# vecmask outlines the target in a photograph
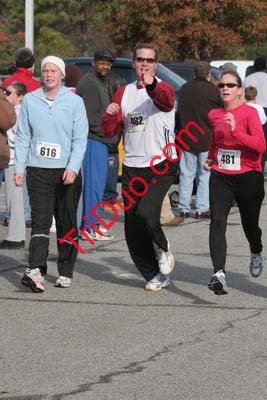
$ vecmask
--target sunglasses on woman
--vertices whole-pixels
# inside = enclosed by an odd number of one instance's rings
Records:
[[[218,86],[220,89],[225,87],[226,86],[228,88],[240,87],[241,86],[236,83],[219,83]]]
[[[3,91],[6,96],[8,96],[12,93],[10,91],[5,88],[1,87],[0,89]]]

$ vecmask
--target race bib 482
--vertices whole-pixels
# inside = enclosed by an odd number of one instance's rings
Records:
[[[146,126],[147,120],[147,115],[141,112],[133,112],[128,114],[129,122],[129,132],[137,132],[144,131]]]

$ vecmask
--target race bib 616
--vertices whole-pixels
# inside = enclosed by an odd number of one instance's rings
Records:
[[[61,144],[56,144],[44,142],[39,142],[41,141],[37,142],[37,148],[36,146],[37,155],[43,158],[56,159],[60,159]]]

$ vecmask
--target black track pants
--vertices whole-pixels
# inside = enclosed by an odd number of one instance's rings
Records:
[[[125,235],[130,254],[137,268],[146,280],[151,280],[159,271],[158,263],[154,252],[153,241],[161,248],[167,252],[168,247],[167,240],[160,224],[160,217],[162,202],[169,188],[173,183],[178,170],[178,163],[169,163],[165,161],[155,166],[157,170],[163,171],[166,163],[170,166],[168,172],[162,175],[156,175],[149,167],[145,168],[134,168],[123,165],[122,184],[122,188],[135,202],[129,210],[125,212]],[[143,179],[147,184],[147,192],[143,195],[138,195],[135,193],[142,193],[146,187],[142,181]],[[123,196],[125,206],[129,205],[129,200],[124,193]]]
[[[27,185],[32,213],[32,226],[31,239],[29,247],[29,267],[32,269],[39,267],[43,275],[47,273],[47,266],[46,262],[48,254],[49,242],[49,232],[52,222],[53,215],[55,216],[57,232],[58,246],[58,271],[60,275],[72,278],[74,265],[77,255],[77,249],[71,244],[67,242],[59,245],[59,240],[73,228],[76,228],[72,236],[78,240],[77,221],[77,209],[82,187],[82,178],[80,172],[73,184],[69,185],[63,185],[62,178],[65,169],[47,169],[43,168],[27,167]]]

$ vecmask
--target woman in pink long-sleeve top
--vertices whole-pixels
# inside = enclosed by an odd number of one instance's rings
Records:
[[[232,202],[235,198],[239,208],[243,230],[249,243],[251,253],[250,272],[253,277],[259,277],[263,268],[261,230],[258,224],[261,206],[264,196],[264,179],[261,166],[261,159],[266,147],[264,135],[257,111],[242,101],[242,82],[238,74],[234,70],[223,73],[218,84],[224,105],[223,108],[211,110],[209,114],[209,119],[212,126],[212,135],[208,157],[204,165],[205,169],[211,169],[210,186],[211,219],[210,230],[210,253],[214,269],[214,273],[211,277],[208,287],[216,294],[227,294],[225,275],[226,249],[226,229],[228,216]]]

